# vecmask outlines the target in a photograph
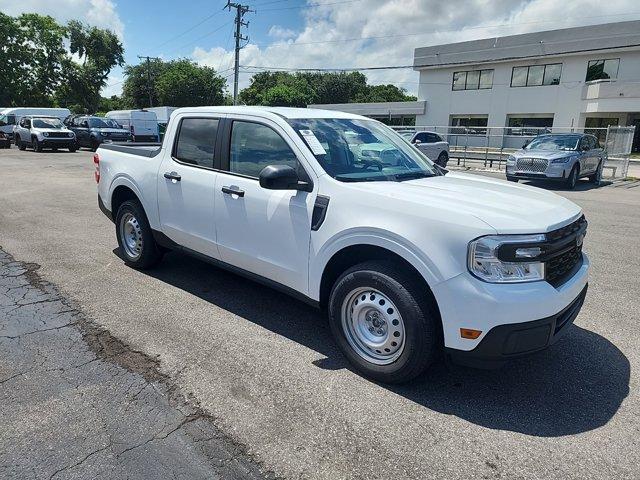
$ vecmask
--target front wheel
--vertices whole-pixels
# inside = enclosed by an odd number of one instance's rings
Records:
[[[73,144],[75,145],[68,146],[70,147],[68,149],[70,153],[75,153],[77,149],[77,145]]]
[[[152,231],[144,211],[139,202],[132,200],[123,202],[118,209],[115,222],[117,239],[122,257],[125,263],[129,266],[139,269],[147,269],[157,264],[162,259],[162,252],[158,247],[153,237]]]
[[[441,341],[438,318],[433,307],[424,294],[424,287],[411,275],[391,262],[371,261],[354,266],[342,274],[333,287],[329,301],[329,319],[332,332],[340,348],[353,366],[365,376],[386,383],[401,383],[411,380],[423,372],[435,360]]]
[[[519,181],[519,179],[515,177],[509,176],[506,177],[508,181],[518,183]]]
[[[567,179],[565,184],[567,188],[567,189],[572,190],[574,189],[578,181],[579,174],[578,167],[578,165],[574,166],[569,175]]]
[[[26,150],[26,144],[23,142],[21,140],[19,136],[17,136],[15,140],[15,143],[18,148],[22,151]]]
[[[602,177],[603,164],[602,160],[601,160],[598,165],[596,171],[588,177],[589,182],[597,185],[600,184]]]
[[[444,151],[439,154],[439,155],[436,162],[440,167],[446,168],[449,158],[448,153]]]
[[[33,141],[33,147],[35,152],[42,152],[43,148],[41,142],[36,138],[34,138]]]

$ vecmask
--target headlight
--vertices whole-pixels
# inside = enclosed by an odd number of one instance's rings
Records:
[[[499,235],[482,237],[471,242],[468,248],[468,269],[475,276],[481,280],[492,283],[518,283],[544,280],[544,263],[533,260],[543,252],[538,244],[545,242],[546,238],[542,233],[538,235]],[[515,261],[503,261],[498,258],[501,247],[509,250],[509,254]]]
[[[49,133],[47,132],[43,132],[43,136],[46,137],[50,136],[49,135]]]
[[[566,157],[556,158],[558,159],[554,159],[550,162],[553,164],[566,163],[574,158],[575,157],[567,156]]]
[[[515,165],[516,161],[516,160],[515,156],[511,155],[510,154],[507,158],[507,165]]]

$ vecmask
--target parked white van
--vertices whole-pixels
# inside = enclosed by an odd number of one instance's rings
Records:
[[[159,142],[159,137],[158,120],[155,112],[142,109],[143,110],[123,110],[107,112],[105,116],[118,122],[123,127],[130,131],[134,142]]]
[[[6,108],[0,112],[0,131],[6,134],[10,138],[12,138],[14,126],[18,124],[22,117],[27,116],[37,116],[56,117],[60,119],[61,121],[71,114],[70,110],[66,108],[49,108],[27,107],[17,107],[13,108]]]

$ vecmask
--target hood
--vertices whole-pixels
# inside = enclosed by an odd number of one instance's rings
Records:
[[[418,179],[401,182],[372,182],[351,184],[360,188],[366,188],[371,193],[419,204],[425,208],[442,210],[445,214],[459,212],[474,216],[492,227],[500,234],[521,233],[542,233],[556,229],[569,223],[581,216],[581,208],[572,202],[557,194],[538,188],[483,176],[450,172],[445,176]]]
[[[53,133],[58,132],[69,133],[73,133],[67,128],[43,128],[33,127],[32,130],[36,132],[43,133]]]
[[[94,130],[104,134],[106,133],[111,134],[127,134],[130,132],[126,129],[120,128],[92,128],[92,130]]]
[[[565,158],[568,156],[578,155],[579,152],[571,150],[549,150],[534,149],[530,150],[521,150],[514,152],[513,157],[520,158],[524,157],[529,158],[540,158],[552,160],[558,158]]]

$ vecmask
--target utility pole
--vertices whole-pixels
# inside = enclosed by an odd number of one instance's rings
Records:
[[[236,26],[234,35],[235,39],[235,52],[234,75],[233,104],[237,106],[238,86],[239,64],[240,42],[248,40],[248,37],[241,35],[241,28],[243,26],[248,27],[249,22],[243,22],[243,16],[247,13],[251,12],[254,13],[255,11],[250,9],[249,6],[233,2],[228,0],[226,7],[230,10],[235,7],[236,11],[236,15],[235,22]]]
[[[141,60],[146,59],[147,71],[147,86],[149,101],[149,108],[153,107],[152,94],[151,77],[150,64],[150,60],[161,60],[157,57],[142,56],[138,55],[138,58]]]

